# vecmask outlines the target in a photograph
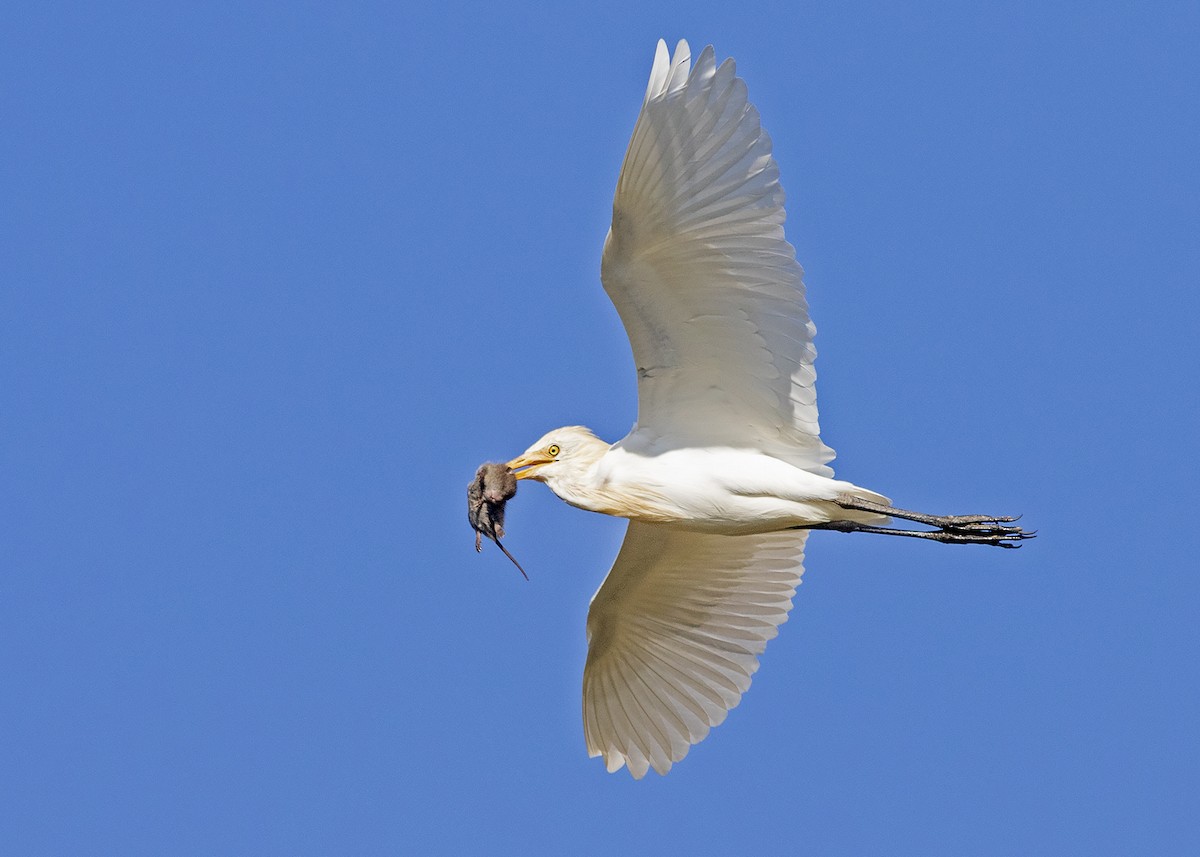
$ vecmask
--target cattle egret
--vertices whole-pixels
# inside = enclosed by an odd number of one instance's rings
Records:
[[[881,494],[832,477],[833,451],[820,440],[815,400],[814,327],[807,312],[801,268],[784,234],[784,197],[770,143],[731,58],[717,66],[711,45],[692,63],[687,42],[680,41],[672,57],[659,41],[642,108],[620,174],[600,271],[603,284],[619,313],[632,345],[638,376],[638,419],[628,436],[611,445],[579,425],[552,430],[508,464],[518,478],[542,482],[561,499],[579,508],[630,519],[620,554],[591,603],[587,620],[588,652],[583,681],[583,716],[588,753],[603,757],[610,773],[624,766],[638,779],[651,767],[663,775],[737,705],[758,666],[757,658],[786,619],[801,576],[805,539],[810,529],[868,532],[1010,547],[1033,534],[1012,525],[1010,517],[925,515],[897,509]],[[891,529],[883,526],[891,517],[926,524],[934,530]]]

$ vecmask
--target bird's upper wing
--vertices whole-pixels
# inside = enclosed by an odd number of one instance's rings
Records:
[[[633,349],[639,380],[638,430],[668,445],[730,446],[755,448],[825,476],[834,452],[820,441],[815,396],[813,326],[808,316],[801,269],[784,234],[784,198],[769,139],[730,58],[717,67],[711,46],[704,49],[691,70],[687,42],[680,42],[672,60],[660,40],[646,95],[618,181],[612,223],[603,254],[602,280],[623,321]]]
[[[758,666],[757,657],[786,618],[802,573],[805,530],[738,537],[704,534],[631,521],[612,570],[592,600],[587,621],[588,655],[584,673],[583,703],[585,735],[590,756],[603,755],[610,773],[627,764],[634,778],[641,778],[650,766],[663,775],[737,705]]]

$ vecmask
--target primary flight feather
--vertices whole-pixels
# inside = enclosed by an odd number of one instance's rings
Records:
[[[897,509],[878,493],[832,478],[832,451],[819,438],[812,337],[800,267],[784,234],[784,196],[768,137],[730,58],[717,66],[711,45],[692,63],[687,42],[680,41],[672,57],[659,41],[643,105],[619,176],[601,270],[603,285],[620,314],[632,345],[638,378],[638,420],[626,437],[611,446],[582,426],[556,428],[507,465],[519,478],[541,481],[570,505],[631,520],[619,556],[589,606],[583,692],[584,732],[590,756],[603,756],[610,772],[625,766],[639,779],[652,767],[663,775],[737,705],[758,666],[758,657],[787,616],[803,570],[804,541],[810,529],[869,532],[1008,547],[1029,536],[1005,517],[928,515]],[[884,528],[890,517],[931,525],[933,530]]]

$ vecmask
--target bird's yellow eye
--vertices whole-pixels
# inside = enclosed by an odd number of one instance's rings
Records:
[[[551,456],[557,457],[561,451],[560,446],[556,444],[551,444],[547,449],[547,453]]]

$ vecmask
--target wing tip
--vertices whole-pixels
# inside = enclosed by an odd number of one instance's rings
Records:
[[[606,750],[593,749],[589,746],[589,758],[602,757],[606,768],[606,772],[610,774],[619,772],[622,768],[626,768],[633,779],[641,781],[652,768],[659,776],[665,776],[671,769],[674,763],[679,761],[687,754],[687,750],[678,758],[645,759],[638,757],[634,758],[613,748]]]
[[[660,38],[657,42],[655,53],[644,99],[645,104],[660,95],[667,79],[670,67],[670,55],[665,40]]]
[[[656,45],[655,54],[645,96],[644,103],[677,91],[683,88],[688,82],[693,69],[690,45],[686,39],[679,39],[673,52],[669,51],[666,41],[660,38]],[[712,62],[713,50],[710,44],[704,49],[697,64],[704,60]]]

